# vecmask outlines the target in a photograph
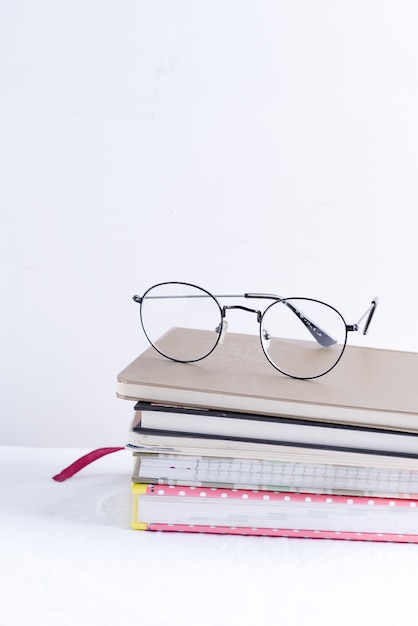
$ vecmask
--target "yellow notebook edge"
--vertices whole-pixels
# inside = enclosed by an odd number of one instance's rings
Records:
[[[147,524],[144,522],[140,522],[138,518],[138,500],[140,496],[145,494],[148,486],[148,484],[132,483],[131,486],[132,499],[131,520],[131,528],[135,530],[147,530]]]

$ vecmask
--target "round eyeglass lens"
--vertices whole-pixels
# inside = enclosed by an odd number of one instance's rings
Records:
[[[299,298],[289,298],[272,303],[264,312],[260,326],[260,336],[263,349],[267,357],[274,367],[283,373],[295,378],[307,379],[321,376],[333,368],[340,359],[346,345],[347,333],[345,321],[337,310],[326,304],[315,300]]]
[[[143,296],[141,306],[141,320],[144,331],[149,341],[157,351],[167,358],[182,362],[189,362],[201,360],[211,353],[219,341],[222,322],[221,310],[217,301],[208,291],[187,283],[171,282],[159,284],[149,289]],[[168,331],[173,328],[178,329],[175,342]]]

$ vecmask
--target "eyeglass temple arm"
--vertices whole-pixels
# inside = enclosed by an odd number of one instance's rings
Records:
[[[247,298],[260,298],[280,300],[296,315],[319,344],[324,347],[328,347],[337,343],[337,341],[311,320],[301,311],[291,303],[277,295],[271,294],[247,293],[243,295]]]
[[[285,300],[282,300],[302,322],[318,343],[324,347],[328,347],[335,344],[336,340],[315,324],[301,312],[301,311]],[[203,295],[173,295],[151,296],[152,299],[189,298],[199,298],[210,297]],[[259,298],[281,300],[280,296],[272,294],[245,293],[244,298]],[[141,296],[135,295],[134,294],[133,299],[136,303],[141,304],[143,299]],[[238,295],[225,295],[214,297],[243,297]]]
[[[304,315],[301,311],[285,300],[282,300],[301,321],[312,335],[322,346],[327,347],[335,344],[336,340]],[[358,331],[362,321],[367,316],[362,335],[366,335],[370,324],[378,304],[378,298],[375,297],[366,311],[360,318],[356,324],[346,325],[347,332]],[[243,297],[248,298],[270,299],[281,300],[280,296],[273,294],[251,293],[245,293]],[[134,294],[133,299],[138,304],[142,304],[142,297]],[[156,298],[162,298],[191,297],[189,296],[157,296]],[[206,297],[204,296],[190,296],[193,297]]]
[[[359,331],[360,325],[364,318],[366,319],[363,330],[363,335],[366,335],[370,324],[373,317],[379,301],[379,300],[376,296],[372,301],[369,307],[366,311],[360,318],[357,323],[351,325],[347,325],[347,331]]]

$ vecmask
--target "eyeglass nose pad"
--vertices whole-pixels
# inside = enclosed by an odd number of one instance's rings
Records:
[[[220,334],[219,343],[220,344],[222,344],[224,340],[227,331],[228,325],[227,319],[223,319],[221,323],[216,327],[215,331]]]
[[[263,327],[262,332],[262,340],[264,348],[267,350],[269,349],[271,341],[271,336],[267,329]]]

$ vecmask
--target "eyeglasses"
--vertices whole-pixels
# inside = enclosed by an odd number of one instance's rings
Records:
[[[174,361],[185,363],[200,361],[209,355],[224,338],[227,330],[226,312],[235,309],[255,314],[259,329],[259,336],[263,352],[275,369],[290,377],[300,379],[310,379],[319,377],[329,372],[339,361],[345,349],[348,332],[359,330],[363,321],[363,334],[366,334],[378,302],[377,298],[373,299],[368,309],[355,324],[348,325],[337,309],[323,302],[309,298],[292,297],[284,298],[274,294],[258,293],[247,293],[239,295],[213,295],[208,291],[194,284],[182,282],[165,282],[154,285],[141,296],[133,295],[133,300],[140,305],[140,317],[143,330],[150,344],[163,356]],[[172,347],[172,352],[166,353],[158,340],[172,327],[207,329],[202,341],[185,343]],[[240,304],[221,305],[218,300],[231,298],[247,300],[271,301],[263,311]]]

